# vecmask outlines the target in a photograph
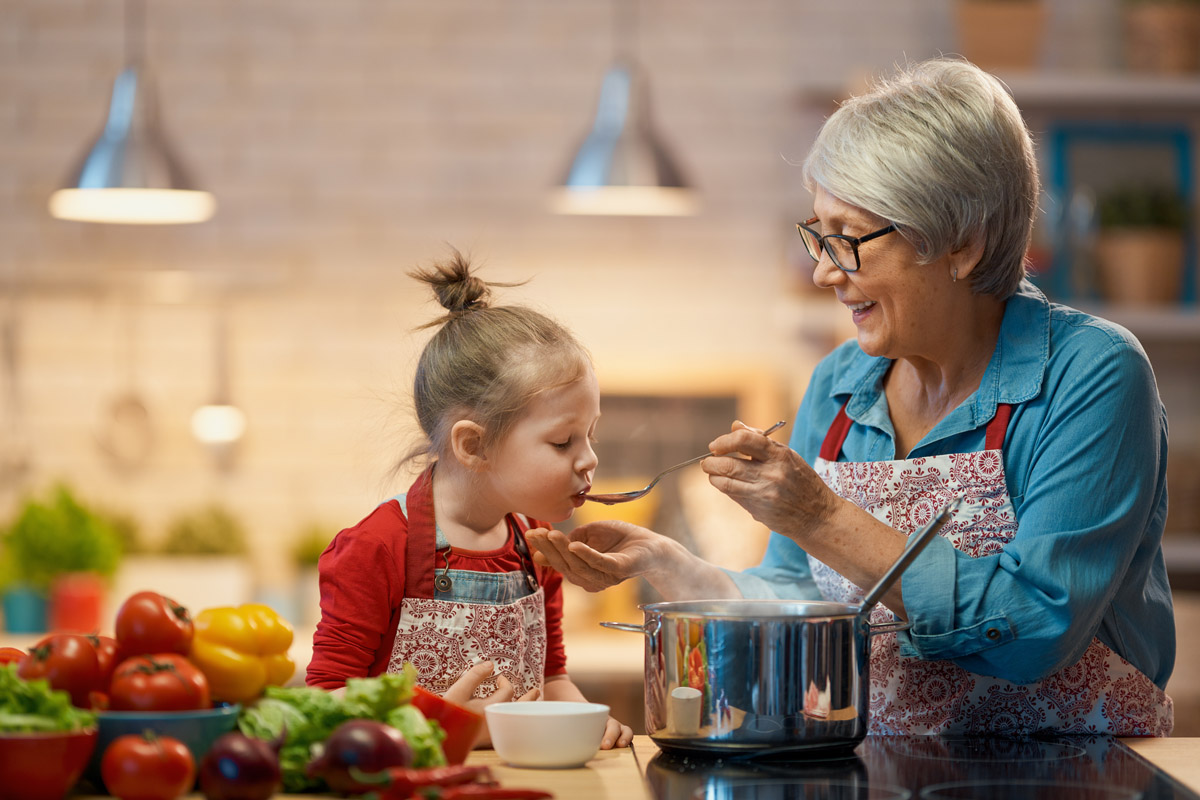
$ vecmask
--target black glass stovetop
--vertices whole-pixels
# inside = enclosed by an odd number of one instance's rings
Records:
[[[1009,800],[1200,800],[1199,796],[1112,737],[1084,736],[1044,739],[957,738],[869,736],[851,752],[821,756],[750,759],[662,750],[646,766],[647,781],[656,800]]]

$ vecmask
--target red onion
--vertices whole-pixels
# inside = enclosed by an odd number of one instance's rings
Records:
[[[413,756],[411,748],[400,731],[381,722],[358,718],[341,724],[327,738],[316,757],[307,764],[306,773],[311,778],[321,778],[336,792],[347,794],[363,793],[376,788],[356,781],[348,773],[351,766],[369,774],[393,767],[411,767]]]
[[[207,800],[264,800],[273,796],[283,786],[276,747],[271,743],[234,731],[222,735],[214,743],[202,761],[199,770],[199,786]]]

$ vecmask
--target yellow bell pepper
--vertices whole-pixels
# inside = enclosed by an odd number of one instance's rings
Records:
[[[217,607],[204,610],[194,617],[194,634],[189,659],[206,675],[213,700],[234,703],[245,703],[257,698],[267,685],[281,685],[290,679],[296,667],[288,652],[293,640],[293,629],[289,623],[268,606],[254,603],[233,607]]]

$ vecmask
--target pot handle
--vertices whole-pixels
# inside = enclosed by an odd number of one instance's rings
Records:
[[[655,617],[649,620],[643,625],[638,625],[630,623],[603,621],[599,623],[602,627],[628,632],[643,633],[650,636],[656,635],[661,624],[659,618]]]
[[[911,621],[905,620],[892,620],[894,621],[879,623],[868,623],[868,636],[879,634],[909,630],[912,626]]]

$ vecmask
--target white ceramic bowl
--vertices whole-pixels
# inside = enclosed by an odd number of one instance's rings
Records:
[[[499,757],[512,766],[543,768],[566,768],[582,766],[596,754],[602,739],[610,709],[607,705],[582,702],[548,701],[495,703],[484,708],[493,748]]]

